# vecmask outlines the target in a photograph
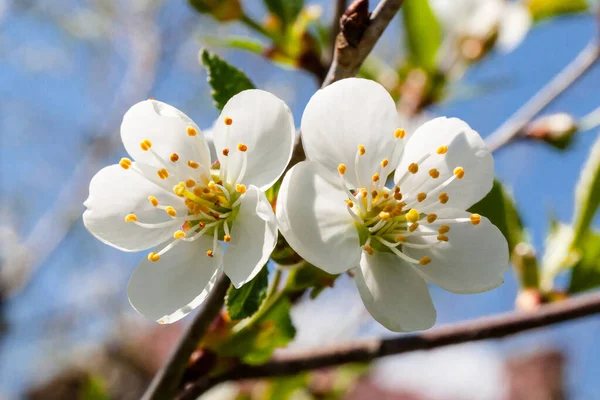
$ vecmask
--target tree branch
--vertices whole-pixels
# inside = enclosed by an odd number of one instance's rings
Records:
[[[600,291],[544,306],[532,313],[515,312],[449,325],[414,335],[405,335],[387,339],[373,339],[336,346],[303,353],[291,353],[259,366],[252,366],[241,364],[223,374],[211,377],[202,377],[192,384],[187,385],[177,399],[182,400],[192,400],[216,384],[227,381],[292,375],[305,371],[349,363],[366,363],[381,357],[419,350],[428,350],[449,345],[503,337],[525,331],[600,313]]]
[[[185,332],[171,355],[169,360],[159,371],[155,376],[145,393],[142,400],[160,400],[173,398],[179,387],[183,375],[191,355],[197,347],[200,341],[223,306],[224,298],[228,289],[230,282],[224,273],[221,273],[211,290],[195,318]]]
[[[560,72],[517,111],[511,117],[486,139],[487,144],[490,151],[494,151],[501,147],[520,134],[526,125],[553,101],[576,81],[584,75],[598,60],[600,56],[600,45],[597,41],[592,41]]]

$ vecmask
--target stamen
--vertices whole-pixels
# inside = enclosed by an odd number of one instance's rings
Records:
[[[394,193],[394,199],[399,201],[401,200],[403,196],[402,193],[398,192]]]
[[[169,174],[167,170],[163,168],[159,170],[158,169],[157,173],[160,179],[164,179],[163,180],[169,177]]]
[[[427,216],[427,221],[428,223],[432,223],[437,219],[437,215],[433,213]]]
[[[374,254],[374,250],[372,246],[368,245],[365,245],[363,248],[365,252],[366,252],[370,255],[373,255]]]
[[[227,221],[225,221],[224,225],[223,223],[224,233],[224,242],[226,242],[226,243],[231,241],[231,235],[230,237],[229,227]]]
[[[412,223],[416,223],[419,219],[420,216],[418,211],[417,210],[413,208],[405,215],[407,221]]]
[[[224,156],[228,156],[230,151],[229,150],[228,148],[224,148],[222,151],[222,153]]]
[[[179,155],[177,153],[173,153],[172,155],[171,153],[170,160],[173,162],[175,162],[179,160]]]
[[[137,216],[134,214],[128,214],[125,218],[125,222],[133,222],[137,221]]]
[[[154,196],[149,196],[148,199],[154,207],[157,207],[159,204],[158,199]]]
[[[366,152],[365,146],[361,144],[361,145],[356,146],[358,147],[358,154],[361,156],[363,156]]]
[[[246,189],[245,185],[241,184],[236,184],[235,187],[236,192],[242,194],[246,193]]]
[[[177,213],[175,209],[171,206],[169,206],[165,208],[165,212],[172,217],[176,217]]]
[[[470,219],[470,220],[473,225],[477,225],[480,224],[481,220],[481,216],[479,214],[473,213],[475,214],[471,214]]]
[[[143,151],[148,151],[152,146],[152,144],[147,138],[140,143],[140,146]]]
[[[213,250],[207,250],[206,255],[211,258],[213,258],[214,257]]]
[[[130,159],[126,158],[122,158],[119,163],[119,164],[123,169],[127,170],[132,165],[132,161]]]
[[[383,159],[381,162],[381,167],[384,168],[388,166],[389,162],[389,160],[387,159]]]
[[[160,255],[155,252],[150,252],[147,257],[149,261],[156,262],[160,260]]]
[[[436,179],[438,178],[440,174],[438,170],[434,168],[430,170],[429,171],[429,175],[432,177],[430,178]]]
[[[229,125],[228,126],[232,125],[233,121],[232,118],[228,117],[225,117],[224,120],[225,125]]]
[[[430,263],[431,262],[431,258],[427,256],[423,256],[419,261],[419,264],[422,265],[426,265]]]
[[[246,152],[248,149],[247,145],[243,144],[244,143],[240,143],[237,145],[237,149],[242,152]]]
[[[416,223],[414,223],[409,226],[409,230],[410,232],[414,232],[419,226],[419,224],[415,222]]]
[[[186,233],[183,230],[179,230],[175,232],[173,236],[174,236],[175,239],[181,239],[186,237]]]
[[[196,136],[197,134],[197,130],[191,126],[188,126],[187,129],[187,134],[190,136]]]
[[[391,218],[391,216],[389,212],[382,211],[377,215],[383,220],[387,220]]]
[[[372,177],[372,182],[378,182],[380,178],[379,173],[375,173]]]
[[[406,133],[407,132],[403,129],[399,129],[401,128],[397,129],[396,129],[394,133],[394,137],[397,139],[403,139],[405,137]]]
[[[180,183],[176,185],[173,187],[173,191],[176,195],[180,197],[184,197],[184,194],[186,190],[185,185],[183,182],[180,182]]]
[[[346,172],[347,168],[345,164],[339,164],[338,167],[338,171],[340,175],[344,175]]]
[[[199,167],[199,163],[195,162],[190,160],[189,162],[188,160],[188,165],[190,168],[197,169]]]
[[[448,236],[447,236],[443,234],[439,234],[437,237],[437,240],[441,241],[448,242],[449,239]]]
[[[427,198],[427,194],[423,192],[422,192],[418,194],[417,198],[418,202],[422,202]]]
[[[448,194],[444,192],[440,194],[438,198],[441,204],[446,204],[448,202],[449,198]]]
[[[224,238],[224,242],[230,242],[231,240],[231,236],[229,235],[225,235]]]
[[[192,179],[187,179],[185,182],[186,187],[191,188],[195,186],[196,184],[196,182]]]
[[[346,203],[349,208],[353,208],[354,206],[354,205],[353,201],[349,200],[345,200]]]
[[[463,178],[465,173],[463,168],[461,167],[456,167],[453,172],[457,179],[461,179]]]
[[[406,236],[402,235],[398,235],[395,237],[395,241],[398,242],[406,242],[407,240]]]
[[[441,155],[446,153],[448,149],[448,147],[444,145],[445,146],[440,146],[437,150],[437,154],[440,154]]]
[[[412,174],[416,174],[417,173],[419,168],[417,163],[411,163],[408,167],[408,171]]]
[[[447,225],[443,225],[438,229],[438,233],[440,234],[444,234],[450,231],[450,227]]]

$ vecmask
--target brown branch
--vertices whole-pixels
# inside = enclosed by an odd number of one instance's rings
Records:
[[[211,377],[202,377],[192,384],[187,385],[184,391],[179,395],[178,400],[192,400],[216,384],[227,381],[292,375],[305,371],[351,363],[366,363],[381,357],[419,350],[428,350],[449,345],[503,337],[525,331],[600,313],[600,291],[545,306],[533,312],[513,312],[445,326],[418,334],[400,336],[388,339],[373,339],[336,346],[303,353],[291,353],[259,366],[252,366],[241,364],[223,374]]]
[[[495,151],[506,144],[519,135],[530,121],[534,118],[576,81],[584,75],[598,60],[600,56],[600,42],[592,41],[560,72],[517,111],[503,124],[493,133],[485,139],[490,150]]]
[[[142,400],[160,400],[173,398],[178,389],[190,357],[207,331],[214,319],[220,311],[223,305],[225,295],[230,282],[224,273],[221,273],[195,318],[185,332],[168,360],[155,376],[145,393]]]

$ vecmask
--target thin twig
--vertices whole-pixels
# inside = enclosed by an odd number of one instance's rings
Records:
[[[157,373],[143,396],[142,400],[160,400],[173,398],[177,391],[191,355],[197,347],[199,342],[204,336],[214,319],[220,311],[223,305],[225,295],[229,286],[230,282],[224,273],[221,273],[195,318],[181,338],[166,364]]]
[[[548,106],[554,100],[576,81],[580,78],[598,61],[600,54],[600,46],[598,42],[592,41],[560,72],[528,101],[491,135],[486,140],[489,150],[494,151],[503,146],[517,136],[529,122]]]
[[[366,363],[381,357],[419,350],[427,350],[449,345],[503,337],[525,331],[600,313],[600,293],[596,292],[545,306],[534,312],[514,312],[446,326],[418,334],[401,336],[388,339],[375,339],[357,342],[301,353],[291,353],[259,366],[239,365],[225,373],[211,377],[202,377],[194,383],[186,386],[177,399],[182,400],[192,400],[220,382],[258,378],[293,375],[305,371],[351,363]]]
[[[347,7],[347,0],[333,0],[335,3],[335,7],[331,25],[331,36],[332,40],[331,45],[330,59],[332,62],[335,51],[336,45],[336,38],[340,31],[341,18],[345,11]]]

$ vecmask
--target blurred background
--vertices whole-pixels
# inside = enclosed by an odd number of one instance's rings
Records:
[[[330,52],[332,22],[338,1],[307,0],[292,29],[297,34],[286,47],[275,48],[260,30],[280,23],[260,0],[243,1],[244,21],[240,21],[235,8],[204,10],[198,2],[149,0],[0,0],[0,307],[0,399],[137,399],[168,354],[188,320],[164,327],[142,319],[127,303],[126,284],[141,255],[122,253],[97,241],[84,228],[81,217],[90,179],[99,169],[126,156],[118,135],[122,115],[133,104],[150,96],[178,107],[204,128],[210,128],[217,115],[198,53],[207,46],[248,75],[257,87],[273,92],[288,103],[298,124],[309,97],[316,91]],[[534,10],[543,1],[429,0],[441,39],[435,57],[416,59],[405,14],[397,16],[360,73],[383,83],[398,100],[399,110],[407,116],[407,127],[436,114],[463,118],[485,138],[598,36],[597,4],[568,0],[573,9],[545,15]],[[227,384],[214,389],[206,398],[285,398],[291,393],[298,399],[600,399],[600,317],[592,317],[498,341],[456,346],[442,350],[385,358],[368,367],[353,366],[265,383]],[[575,184],[598,133],[597,123],[600,104],[600,62],[596,64],[544,113],[565,113],[580,126],[565,146],[552,139],[515,141],[495,153],[497,177],[511,190],[533,247],[541,255],[551,219],[568,222],[573,216]],[[315,300],[302,299],[291,313],[298,332],[291,348],[308,348],[359,337],[390,335],[366,313],[350,277],[344,276]],[[438,325],[513,310],[520,286],[512,271],[500,289],[474,296],[461,296],[431,287],[438,314]],[[514,11],[518,4],[530,14]]]

